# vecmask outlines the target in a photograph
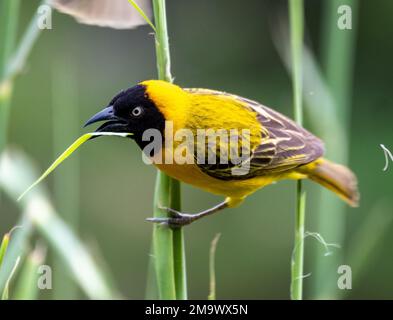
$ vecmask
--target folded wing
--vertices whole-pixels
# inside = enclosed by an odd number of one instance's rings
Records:
[[[273,110],[254,101],[235,95],[223,92],[206,89],[184,89],[191,93],[198,94],[215,95],[233,99],[251,111],[255,112],[257,119],[261,125],[261,142],[252,151],[250,156],[247,160],[243,161],[242,166],[249,163],[248,170],[244,174],[238,175],[233,175],[233,169],[240,166],[236,164],[220,164],[217,158],[216,164],[199,164],[199,167],[206,173],[216,178],[224,180],[239,180],[251,178],[256,176],[280,174],[311,162],[321,157],[324,153],[324,147],[322,141],[287,117]],[[220,153],[217,149],[217,157]]]

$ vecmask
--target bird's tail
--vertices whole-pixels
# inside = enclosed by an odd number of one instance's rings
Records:
[[[359,194],[357,186],[357,179],[353,172],[345,166],[334,163],[322,158],[299,168],[299,172],[307,175],[312,180],[318,183],[337,194],[341,198],[353,207],[357,207],[359,203]]]

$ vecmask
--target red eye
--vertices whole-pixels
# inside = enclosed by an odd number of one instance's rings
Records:
[[[144,110],[143,109],[141,106],[138,106],[134,108],[131,112],[131,113],[133,117],[138,117],[142,115]]]

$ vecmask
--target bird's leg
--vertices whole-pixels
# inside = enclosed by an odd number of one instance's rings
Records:
[[[156,217],[148,218],[145,220],[156,223],[165,224],[173,228],[177,228],[182,226],[187,225],[201,218],[219,211],[228,207],[228,201],[226,200],[221,203],[213,207],[195,214],[183,213],[173,209],[165,207],[160,207],[160,209],[165,211],[171,215],[167,218],[162,218]]]

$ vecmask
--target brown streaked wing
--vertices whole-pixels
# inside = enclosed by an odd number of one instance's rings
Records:
[[[219,170],[218,168],[202,168],[203,171],[216,178],[226,180],[240,180],[262,175],[266,175],[280,173],[311,162],[321,157],[324,153],[324,146],[322,141],[287,117],[255,101],[235,95],[224,92],[207,89],[185,89],[187,92],[197,94],[220,95],[228,96],[241,102],[244,106],[257,113],[257,118],[261,124],[262,128],[262,140],[259,146],[253,150],[250,160],[250,171],[246,175],[240,176],[232,176],[230,172],[231,167]]]
[[[262,142],[254,151],[251,160],[252,171],[258,171],[257,175],[262,174],[282,172],[311,162],[321,157],[324,153],[324,146],[322,141],[287,117],[273,110],[254,101],[237,96],[237,99],[244,102],[258,114],[257,117],[262,126]]]

